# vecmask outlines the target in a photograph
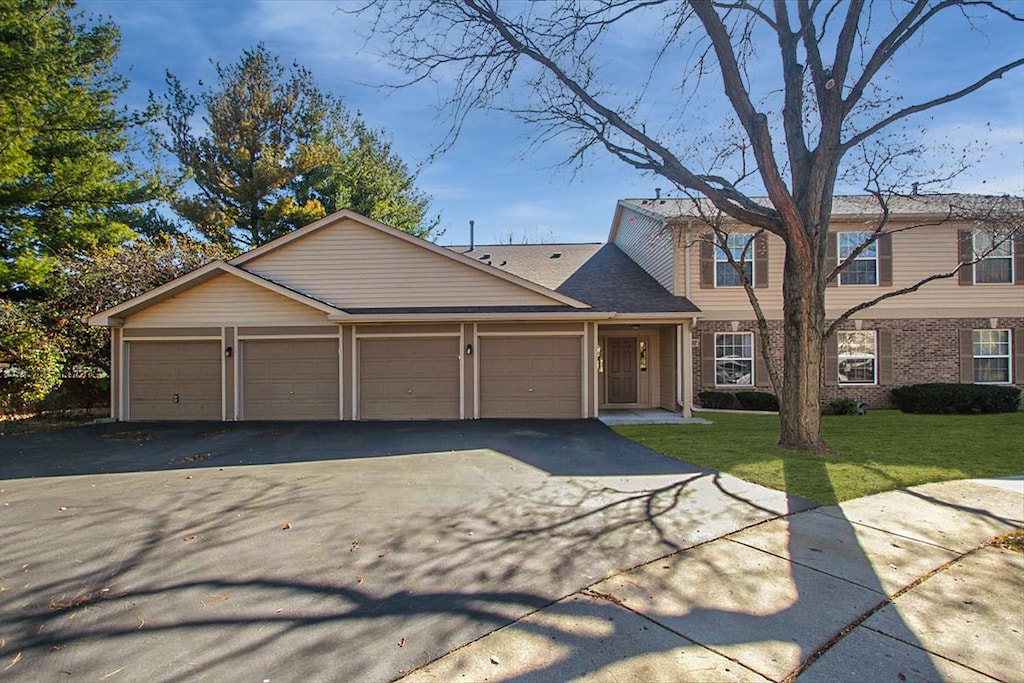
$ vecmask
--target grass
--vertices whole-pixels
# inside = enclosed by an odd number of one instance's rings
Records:
[[[893,411],[873,411],[864,416],[827,416],[823,418],[823,437],[838,455],[819,455],[789,451],[775,446],[779,436],[778,416],[713,413],[703,415],[715,423],[710,425],[624,425],[613,428],[620,434],[666,455],[827,505],[876,493],[931,482],[969,478],[1024,475],[1024,413],[966,416],[914,415]]]

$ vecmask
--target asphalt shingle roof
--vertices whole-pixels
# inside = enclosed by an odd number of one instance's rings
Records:
[[[588,304],[596,310],[623,313],[700,312],[687,298],[673,295],[614,244],[587,243],[583,244],[479,245],[471,251],[465,246],[447,247],[453,250]]]

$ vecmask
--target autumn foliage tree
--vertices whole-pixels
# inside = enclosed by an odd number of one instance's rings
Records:
[[[785,245],[783,292],[784,362],[779,384],[782,447],[827,452],[820,430],[820,400],[825,342],[830,326],[826,318],[825,287],[838,271],[828,265],[827,232],[837,183],[869,190],[879,199],[879,215],[886,215],[886,197],[899,190],[909,194],[910,180],[950,178],[969,158],[952,157],[951,165],[931,169],[920,163],[928,140],[911,127],[938,108],[966,97],[1023,66],[1019,4],[997,0],[914,0],[886,2],[859,0],[731,0],[554,2],[505,4],[489,0],[378,0],[354,10],[372,15],[375,34],[388,41],[391,61],[409,74],[408,84],[435,78],[442,86],[452,124],[440,148],[452,143],[466,118],[484,107],[511,112],[532,126],[538,141],[570,141],[569,163],[581,164],[592,150],[603,150],[632,168],[664,178],[681,191],[706,200],[709,214],[778,236]],[[946,61],[920,58],[923,40],[938,32],[980,42],[972,63],[951,71]],[[918,60],[913,96],[896,91],[889,80],[896,62]],[[612,67],[634,71],[617,81]]]
[[[428,236],[436,225],[427,218],[428,197],[414,188],[414,177],[381,136],[349,114],[341,101],[319,89],[310,71],[295,63],[288,68],[262,44],[243,52],[237,63],[216,65],[217,83],[193,94],[170,72],[167,76],[168,91],[153,101],[161,107],[167,131],[162,143],[177,161],[181,172],[180,192],[171,207],[206,239],[219,244],[253,248],[339,208],[350,208],[420,236]]]

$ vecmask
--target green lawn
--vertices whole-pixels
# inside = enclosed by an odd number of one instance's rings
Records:
[[[967,478],[1024,475],[1024,413],[966,416],[912,415],[894,411],[871,411],[865,416],[827,416],[822,419],[824,440],[839,453],[829,456],[793,452],[775,447],[779,434],[778,418],[773,415],[753,415],[718,413],[699,413],[715,423],[710,425],[625,425],[613,427],[619,434],[672,457],[712,469],[727,472],[742,479],[818,502],[828,504],[885,491],[929,482]]]

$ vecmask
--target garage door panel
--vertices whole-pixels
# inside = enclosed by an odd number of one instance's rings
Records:
[[[579,337],[485,337],[480,340],[480,388],[481,416],[487,418],[579,418],[582,413],[582,374],[581,342]]]
[[[134,342],[129,343],[129,420],[218,420],[222,419],[221,350],[220,341],[158,342]]]
[[[334,339],[285,339],[281,340],[246,340],[242,342],[242,417],[246,420],[339,420],[339,374],[338,341]]]
[[[368,338],[359,340],[359,418],[369,420],[458,419],[460,415],[460,342],[458,338]]]

